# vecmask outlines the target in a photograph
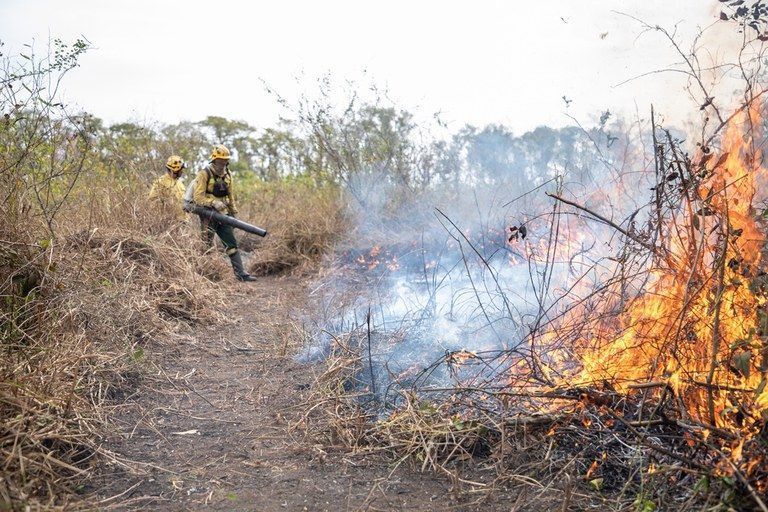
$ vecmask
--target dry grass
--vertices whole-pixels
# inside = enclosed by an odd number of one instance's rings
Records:
[[[256,184],[245,199],[241,214],[242,218],[269,231],[267,238],[260,239],[254,235],[246,235],[241,238],[240,244],[245,251],[252,251],[249,270],[252,274],[261,275],[277,273],[304,268],[317,262],[326,254],[348,229],[348,220],[345,214],[345,205],[342,193],[337,187],[329,185],[316,185],[297,179]]]
[[[147,203],[145,183],[117,178],[97,169],[83,171],[88,177],[75,183],[52,224],[45,222],[44,212],[26,202],[32,192],[22,187],[6,191],[15,201],[0,207],[0,352],[0,509],[77,507],[83,502],[77,491],[99,465],[112,456],[99,447],[111,427],[106,407],[120,402],[139,387],[153,354],[161,352],[157,345],[170,343],[195,326],[225,321],[218,312],[227,286],[234,283],[231,266],[221,250],[204,252],[195,217],[181,223],[169,212]],[[345,222],[338,189],[293,181],[260,185],[252,195],[241,199],[242,218],[271,229],[268,239],[256,242],[237,233],[244,250],[253,251],[251,270],[262,274],[303,267],[320,259],[336,240]]]
[[[110,423],[103,406],[118,401],[135,387],[145,367],[144,360],[161,343],[166,343],[189,324],[219,321],[216,308],[223,296],[209,278],[221,278],[209,256],[201,256],[195,230],[182,227],[168,230],[168,224],[148,211],[133,215],[113,205],[111,213],[101,208],[90,209],[91,225],[64,221],[58,234],[52,237],[36,226],[34,218],[12,219],[10,212],[2,211],[0,233],[3,243],[0,255],[0,307],[2,339],[0,365],[0,463],[3,469],[0,484],[0,509],[73,507],[78,486],[107,455],[99,447]],[[133,194],[133,201],[143,200],[140,194]]]
[[[359,380],[365,371],[366,361],[357,348],[361,346],[360,333],[352,333],[334,339],[331,354],[324,364],[322,373],[318,376],[307,404],[305,416],[294,426],[324,445],[339,446],[357,455],[376,455],[388,461],[393,471],[403,464],[417,471],[433,471],[450,480],[455,498],[465,501],[469,499],[483,501],[493,493],[506,487],[511,474],[502,470],[505,465],[515,465],[524,475],[540,474],[555,464],[555,460],[542,462],[547,445],[541,442],[556,418],[548,415],[511,415],[504,419],[475,408],[471,417],[465,414],[471,410],[460,400],[431,401],[412,392],[402,392],[399,406],[393,410],[383,411],[371,399],[370,390]],[[545,489],[538,504],[562,502],[562,489],[556,487]],[[526,484],[540,485],[534,477],[526,476]]]
[[[456,388],[437,394],[409,391],[391,391],[399,396],[398,407],[383,409],[375,402],[365,383],[366,365],[364,333],[354,332],[333,338],[330,354],[316,379],[303,417],[294,427],[326,446],[340,447],[356,455],[375,455],[388,461],[394,469],[404,464],[417,471],[431,471],[447,477],[457,498],[486,500],[498,496],[510,497],[510,510],[660,510],[672,503],[680,510],[750,510],[756,505],[747,489],[734,479],[711,468],[723,466],[725,458],[710,446],[694,440],[688,425],[675,421],[664,404],[649,404],[640,391],[627,396],[609,390],[561,389],[543,393],[532,390]],[[651,422],[643,409],[659,406],[660,416]]]

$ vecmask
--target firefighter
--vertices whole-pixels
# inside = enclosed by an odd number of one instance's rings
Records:
[[[152,185],[149,194],[149,199],[158,201],[163,209],[172,213],[179,220],[185,220],[185,215],[181,207],[185,189],[181,178],[183,171],[187,166],[181,157],[177,155],[172,155],[167,159],[166,166],[166,173],[156,179]]]
[[[228,167],[230,152],[224,145],[218,145],[213,148],[209,163],[205,168],[198,172],[195,179],[193,199],[195,204],[204,207],[212,208],[221,213],[234,217],[237,213],[232,184],[232,177]],[[213,219],[208,219],[200,216],[204,241],[208,247],[213,247],[213,235],[216,234],[225,246],[226,252],[230,259],[236,278],[241,281],[255,281],[256,279],[245,271],[232,226],[220,223]]]

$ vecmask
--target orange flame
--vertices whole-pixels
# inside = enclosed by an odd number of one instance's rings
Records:
[[[724,428],[739,429],[744,413],[757,419],[768,410],[768,392],[761,389],[765,384],[757,315],[765,300],[748,287],[760,262],[764,238],[755,221],[752,204],[758,178],[766,171],[759,165],[761,154],[753,147],[750,127],[757,124],[758,114],[753,110],[736,116],[729,124],[724,137],[724,149],[719,158],[699,157],[700,185],[691,198],[688,207],[680,210],[665,226],[667,254],[651,272],[651,280],[644,292],[629,302],[619,318],[618,334],[605,335],[613,326],[603,325],[577,344],[582,347],[582,368],[577,379],[588,382],[608,381],[619,391],[626,391],[633,382],[665,381],[683,400],[693,420]]]

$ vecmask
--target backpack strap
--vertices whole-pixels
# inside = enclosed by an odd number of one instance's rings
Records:
[[[205,170],[207,175],[207,180],[210,180],[211,178],[218,179],[216,178],[222,179],[226,176],[230,176],[230,181],[231,179],[231,172],[230,172],[228,164],[226,165],[225,174],[219,178],[213,174],[210,168],[210,164],[205,166]]]

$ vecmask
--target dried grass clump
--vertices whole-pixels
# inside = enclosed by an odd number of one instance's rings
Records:
[[[252,274],[263,275],[284,272],[316,263],[326,254],[348,229],[349,223],[346,215],[342,192],[336,185],[316,185],[301,179],[287,179],[283,181],[260,183],[254,186],[243,206],[242,218],[266,229],[270,232],[264,240],[252,235],[243,236],[239,244],[246,251],[252,252],[249,270]]]
[[[100,460],[107,456],[99,446],[110,422],[103,407],[118,400],[135,386],[144,369],[143,360],[154,345],[172,340],[186,326],[202,322],[218,322],[217,309],[222,303],[222,292],[197,271],[202,259],[195,234],[183,230],[150,235],[146,231],[119,228],[120,222],[49,236],[27,224],[10,221],[10,216],[0,215],[0,319],[0,461],[3,477],[0,481],[0,509],[22,509],[26,507],[68,507],[77,502],[76,489]]]
[[[398,462],[410,461],[419,465],[421,469],[444,469],[446,463],[458,460],[466,460],[479,453],[487,453],[490,432],[497,429],[488,427],[488,422],[473,418],[462,417],[452,402],[432,403],[409,392],[401,392],[400,406],[381,417],[382,410],[364,380],[367,363],[354,347],[362,345],[353,333],[333,340],[332,353],[325,363],[324,370],[316,380],[307,411],[300,424],[313,435],[330,444],[343,445],[354,451],[374,451],[389,455]]]
[[[354,450],[361,449],[368,445],[371,425],[376,417],[362,406],[362,399],[369,395],[369,391],[361,388],[357,377],[362,369],[362,358],[349,347],[349,336],[334,339],[331,355],[324,362],[323,371],[317,378],[312,388],[305,414],[297,425],[321,441],[331,445],[342,445]]]
[[[720,506],[737,510],[750,510],[760,503],[761,489],[727,475],[728,457],[708,442],[695,439],[695,426],[674,419],[673,404],[652,402],[640,392],[626,396],[611,390],[582,389],[518,390],[501,386],[484,388],[466,387],[427,391],[400,390],[391,382],[388,389],[389,398],[397,394],[397,406],[382,407],[366,384],[367,361],[364,334],[350,333],[333,338],[329,355],[313,387],[302,419],[295,426],[317,441],[330,446],[342,446],[356,454],[377,454],[396,466],[405,464],[417,471],[433,471],[449,478],[454,492],[489,498],[497,492],[518,497],[533,510],[659,510],[668,503],[676,503],[679,510],[694,511]],[[744,454],[765,448],[744,444]],[[648,410],[657,409],[659,416],[649,419]],[[727,434],[712,431],[711,436]]]
[[[218,253],[209,252],[198,258],[195,263],[195,272],[212,282],[219,282],[224,280],[228,277],[232,275],[232,269],[230,263]]]

